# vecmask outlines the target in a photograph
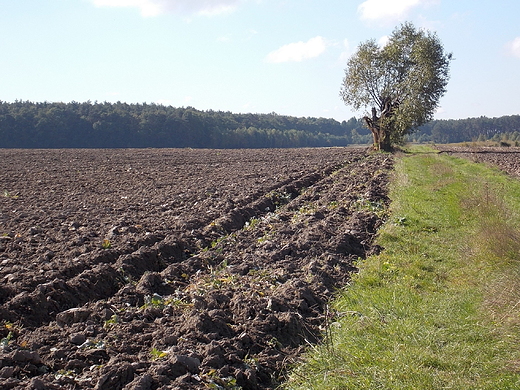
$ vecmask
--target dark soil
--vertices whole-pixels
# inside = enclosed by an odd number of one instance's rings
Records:
[[[126,390],[231,388],[264,389],[276,387],[283,379],[284,372],[308,343],[319,343],[320,329],[332,319],[326,305],[337,289],[348,284],[354,261],[378,250],[371,244],[387,205],[387,176],[392,167],[392,158],[382,154],[367,155],[363,149],[326,148],[281,150],[0,150],[0,389],[71,389]]]

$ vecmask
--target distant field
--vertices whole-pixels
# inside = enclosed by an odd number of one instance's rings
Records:
[[[513,176],[520,176],[520,147],[494,147],[472,146],[463,146],[457,145],[453,146],[449,145],[440,145],[436,148],[448,154],[469,159],[476,162],[486,163],[496,167]]]

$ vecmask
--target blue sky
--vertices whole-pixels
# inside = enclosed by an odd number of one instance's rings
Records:
[[[407,21],[436,32],[448,52],[452,52],[455,58],[451,65],[451,78],[436,119],[449,119],[520,114],[520,2],[516,0],[477,1],[472,0],[158,0],[0,0],[0,100],[63,101],[119,101],[131,103],[153,102],[178,107],[192,106],[201,110],[216,110],[334,118],[341,121],[361,114],[344,105],[339,96],[346,61],[360,43],[372,38],[384,40],[400,22]]]

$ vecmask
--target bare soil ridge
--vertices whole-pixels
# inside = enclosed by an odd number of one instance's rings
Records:
[[[392,168],[392,157],[379,154],[367,155],[363,149],[326,148],[322,149],[260,150],[1,150],[0,201],[0,389],[183,389],[228,388],[261,389],[274,388],[307,342],[317,342],[321,327],[331,319],[326,306],[336,289],[347,284],[355,260],[378,250],[371,245],[386,206],[388,173]]]

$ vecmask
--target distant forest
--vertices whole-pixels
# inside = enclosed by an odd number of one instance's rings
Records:
[[[156,147],[182,148],[186,147],[201,148],[274,148],[340,146],[371,143],[371,133],[364,127],[361,119],[352,118],[348,121],[339,122],[333,119],[283,116],[275,113],[263,114],[238,114],[220,111],[200,111],[192,107],[178,108],[154,104],[140,104],[85,102],[60,103],[17,101],[10,103],[0,101],[0,148],[133,148]],[[494,139],[520,141],[520,115],[497,118],[476,118],[461,120],[438,120],[430,122],[409,137],[409,141],[444,143]]]
[[[483,117],[454,120],[435,120],[428,123],[423,126],[416,132],[409,136],[409,140],[424,143],[428,142],[439,143],[451,143],[492,140],[497,142],[502,141],[512,141],[520,144],[520,115],[513,115],[494,118]]]

